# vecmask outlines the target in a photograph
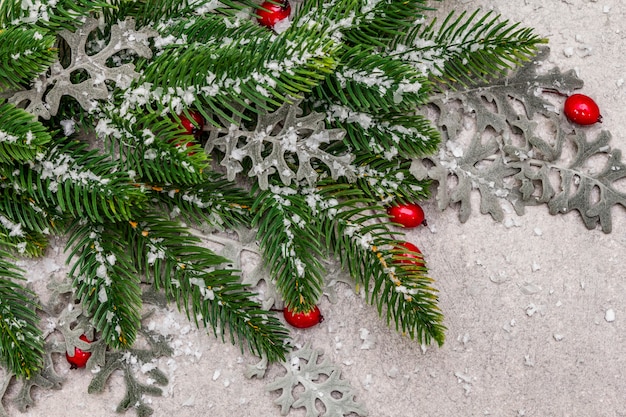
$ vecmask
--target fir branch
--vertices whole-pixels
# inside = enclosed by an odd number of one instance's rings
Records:
[[[0,362],[10,372],[15,374],[19,377],[29,377],[42,368],[43,364],[44,343],[38,326],[39,318],[36,311],[38,307],[34,299],[35,295],[18,284],[14,280],[23,280],[22,271],[16,268],[13,263],[8,261],[10,254],[0,251]]]
[[[457,85],[468,86],[489,81],[504,74],[511,69],[527,61],[536,54],[538,45],[546,43],[546,40],[535,35],[532,29],[522,27],[517,23],[511,23],[490,11],[481,16],[478,10],[468,16],[466,11],[457,16],[452,11],[439,27],[435,18],[428,26],[417,25],[405,35],[398,38],[388,52],[392,56],[412,63],[419,70],[426,74],[431,74],[433,79],[449,88],[453,88]]]
[[[314,95],[330,102],[334,102],[358,112],[365,112],[374,114],[400,112],[408,112],[427,102],[430,85],[428,79],[417,73],[412,66],[399,60],[386,56],[381,56],[374,47],[364,47],[359,45],[345,51],[341,58],[342,63],[332,74],[328,75],[324,83],[314,89]]]
[[[3,64],[0,68],[0,92],[9,89],[18,89],[23,85],[30,83],[35,77],[47,69],[56,60],[56,52],[53,46],[57,38],[40,29],[27,29],[20,27],[9,27],[4,30],[0,30],[0,60]]]
[[[0,195],[0,212],[14,223],[20,225],[25,230],[35,232],[43,235],[47,235],[63,229],[63,218],[56,209],[52,209],[36,204],[34,200],[25,196],[14,190],[5,188]]]
[[[386,46],[397,37],[402,35],[413,28],[417,21],[424,19],[424,12],[430,10],[435,10],[427,6],[425,0],[392,0],[390,1],[368,1],[361,7],[359,16],[356,20],[358,24],[353,27],[344,31],[344,36],[347,43],[355,45],[361,44],[384,48]]]
[[[37,121],[33,115],[11,104],[0,101],[0,163],[11,164],[15,162],[22,163],[31,161],[40,153],[44,151],[45,147],[51,140],[51,136],[48,129],[44,125]]]
[[[153,26],[161,22],[167,21],[178,16],[183,16],[188,17],[195,14],[196,11],[201,10],[202,6],[208,2],[205,0],[139,0],[134,1],[120,0],[115,0],[111,3],[117,5],[109,20],[113,21],[118,20],[122,20],[127,17],[133,17],[137,22],[139,27],[146,26]]]
[[[231,50],[231,45],[234,41],[234,46],[240,46],[253,42],[257,46],[270,41],[275,37],[272,33],[250,21],[240,21],[233,17],[226,18],[218,13],[205,13],[192,19],[182,17],[171,22],[167,26],[162,28],[162,34],[157,43],[157,48],[167,49],[173,44],[178,44],[182,41],[189,44],[207,44],[212,45],[216,52],[220,50],[227,52]]]
[[[142,304],[138,273],[130,256],[123,236],[117,224],[95,224],[87,222],[81,222],[72,229],[67,245],[68,255],[68,263],[74,262],[68,274],[73,281],[73,286],[76,290],[76,296],[91,317],[95,328],[101,332],[102,338],[110,346],[118,348],[130,346],[134,343],[141,320],[140,312]]]
[[[141,83],[151,88],[152,100],[161,102],[171,111],[180,112],[180,104],[193,105],[206,112],[205,117],[210,120],[209,112],[232,121],[230,114],[242,115],[238,108],[256,111],[258,105],[262,109],[279,106],[290,97],[299,97],[319,83],[337,64],[331,57],[336,46],[330,39],[317,36],[301,37],[286,32],[279,36],[275,36],[252,22],[246,21],[235,27],[226,23],[228,18],[213,14],[208,14],[197,20],[192,28],[175,26],[168,31],[175,41],[184,32],[186,37],[188,31],[195,43],[191,49],[186,42],[181,44],[174,43],[167,45],[161,53],[145,67]]]
[[[123,108],[107,109],[106,116],[99,120],[95,130],[99,137],[105,140],[104,147],[118,166],[119,170],[125,172],[134,183],[161,184],[175,184],[180,187],[197,184],[206,178],[206,171],[210,169],[208,157],[200,148],[193,136],[184,131],[177,116],[171,117],[165,116],[157,109],[145,107],[143,114],[128,120],[122,116]]]
[[[433,280],[425,275],[426,269],[421,266],[394,262],[394,258],[403,251],[395,249],[401,242],[393,238],[388,226],[387,217],[382,207],[376,207],[376,202],[362,197],[362,193],[347,184],[342,186],[330,184],[326,186],[322,185],[310,193],[310,198],[318,204],[319,214],[322,218],[326,247],[340,259],[343,267],[347,269],[354,280],[365,288],[370,302],[376,304],[379,314],[383,315],[384,310],[387,323],[395,321],[395,328],[422,343],[427,344],[434,340],[440,345],[443,345],[445,328],[442,323],[443,317],[437,305],[437,291],[432,287]]]
[[[177,223],[165,220],[157,215],[144,215],[140,222],[130,222],[126,229],[127,240],[135,252],[133,258],[137,260],[139,271],[149,277],[152,285],[158,290],[163,290],[168,300],[174,300],[179,308],[198,326],[202,325],[211,328],[215,334],[223,339],[228,328],[232,344],[238,342],[242,348],[246,343],[252,353],[266,356],[272,361],[284,358],[288,333],[278,319],[251,299],[253,295],[240,283],[235,271],[227,268],[229,261],[206,248],[198,246],[198,239]]]
[[[52,147],[48,153],[39,157],[32,168],[26,165],[18,167],[11,179],[15,187],[34,200],[38,204],[51,210],[58,206],[63,213],[77,218],[86,217],[99,223],[105,220],[125,220],[129,218],[132,209],[145,203],[145,194],[141,189],[134,187],[126,173],[115,171],[115,164],[107,161],[106,157],[95,150],[88,151],[85,144],[74,141]]]
[[[184,222],[199,223],[205,222],[214,228],[222,230],[226,228],[233,229],[242,226],[249,226],[251,222],[250,208],[253,200],[249,193],[238,187],[233,183],[225,180],[220,174],[214,173],[207,173],[207,178],[198,184],[182,189],[176,186],[166,185],[151,188],[159,202],[170,214],[171,218],[180,217]]]
[[[331,126],[339,128],[346,132],[344,142],[357,152],[368,152],[382,154],[386,159],[391,159],[397,156],[405,158],[417,157],[431,154],[436,150],[440,140],[440,133],[427,118],[421,115],[391,113],[376,115],[366,112],[355,111],[345,106],[320,100],[314,105],[327,113],[327,121]]]
[[[26,2],[14,1],[6,1],[0,2],[0,27],[11,24],[17,26],[29,24],[56,31],[64,28],[70,30],[75,30],[76,21],[89,16],[111,6],[111,5],[104,0],[83,0],[79,1],[71,0],[43,0]]]
[[[410,171],[412,160],[396,158],[390,159],[384,158],[379,155],[363,154],[357,156],[355,162],[358,172],[358,178],[355,184],[364,194],[368,198],[386,205],[393,203],[404,203],[424,200],[429,197],[430,180],[418,180]]]
[[[33,256],[35,257],[43,255],[48,245],[47,237],[44,234],[32,231],[27,231],[22,229],[22,224],[15,222],[0,214],[0,244],[8,250],[23,256]]]
[[[329,36],[335,39],[340,40],[343,36],[342,32],[354,27],[358,23],[357,14],[360,14],[361,6],[361,1],[325,0],[310,0],[302,3],[298,12],[293,18],[291,27],[302,28],[312,31],[321,36]]]
[[[286,187],[271,184],[269,189],[259,193],[252,208],[255,215],[253,226],[258,228],[257,235],[265,264],[270,271],[285,303],[291,310],[308,312],[314,307],[322,293],[323,281],[323,268],[317,258],[320,253],[319,234],[313,214],[305,196],[299,193],[296,186]]]

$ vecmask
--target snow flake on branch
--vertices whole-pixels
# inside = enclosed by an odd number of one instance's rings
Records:
[[[21,223],[15,223],[9,219],[2,215],[0,215],[0,223],[5,229],[9,231],[9,237],[19,237],[24,236],[24,231]]]
[[[13,25],[17,25],[27,23],[35,23],[40,20],[46,22],[50,20],[50,15],[54,6],[56,5],[56,1],[44,1],[22,0],[21,6],[24,16],[11,22]]]
[[[35,168],[39,173],[42,180],[51,179],[48,189],[53,192],[57,192],[59,184],[69,180],[75,183],[94,186],[96,185],[105,186],[110,182],[110,179],[101,177],[90,170],[80,166],[74,158],[67,154],[53,151],[46,157],[41,158],[35,166]]]
[[[0,142],[4,142],[15,143],[18,141],[18,137],[4,131],[0,130]]]
[[[104,304],[108,299],[106,287],[110,286],[112,282],[108,272],[116,264],[116,256],[112,253],[105,251],[102,244],[102,236],[97,231],[93,231],[89,237],[92,242],[91,250],[95,253],[94,258],[97,264],[95,276],[93,277],[89,277],[81,276],[77,278],[80,281],[85,281],[90,285],[94,285],[99,287],[98,294],[99,301]]]
[[[86,49],[89,36],[99,26],[96,19],[90,18],[74,33],[64,30],[59,33],[71,49],[71,61],[67,67],[63,67],[59,61],[52,65],[49,73],[36,80],[32,89],[17,92],[8,100],[17,105],[28,103],[25,110],[46,120],[57,114],[61,98],[66,95],[74,97],[85,110],[94,110],[97,105],[96,100],[106,100],[110,96],[106,81],[110,81],[120,88],[127,88],[133,80],[139,76],[132,63],[126,63],[115,66],[109,66],[113,57],[123,51],[131,51],[144,58],[150,58],[152,53],[147,43],[149,38],[156,36],[156,32],[146,28],[135,30],[135,23],[131,18],[112,26],[110,42],[102,49],[95,54],[89,55]],[[81,74],[82,79],[76,80],[77,74]],[[83,73],[87,74],[88,78],[84,79]]]

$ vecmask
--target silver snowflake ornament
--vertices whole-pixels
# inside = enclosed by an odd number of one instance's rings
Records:
[[[111,26],[110,42],[95,54],[88,54],[87,45],[90,34],[100,25],[96,19],[88,18],[83,25],[74,32],[63,30],[58,33],[65,41],[71,50],[71,59],[69,64],[65,67],[58,61],[52,65],[48,73],[40,76],[31,89],[17,92],[8,100],[14,104],[28,103],[25,110],[46,120],[57,114],[61,99],[64,95],[73,96],[85,110],[91,110],[95,108],[97,100],[106,100],[109,96],[106,80],[112,82],[119,88],[127,88],[140,74],[135,71],[135,66],[131,63],[109,66],[110,58],[124,51],[131,51],[144,58],[149,58],[153,55],[147,43],[148,38],[157,36],[157,32],[147,28],[136,31],[134,20],[128,19]],[[72,75],[78,72],[88,73],[88,78],[78,83],[72,83]]]
[[[215,147],[225,154],[220,163],[226,168],[228,180],[233,181],[244,169],[243,162],[245,158],[250,158],[252,165],[248,172],[248,177],[257,177],[259,185],[264,190],[268,188],[270,175],[277,174],[285,185],[289,185],[293,181],[305,180],[313,187],[317,181],[319,174],[316,164],[321,163],[327,166],[333,178],[345,177],[350,181],[356,180],[355,169],[351,164],[354,158],[352,154],[335,155],[325,151],[323,145],[336,141],[341,141],[345,135],[344,129],[325,129],[325,114],[313,112],[301,117],[302,110],[299,106],[300,100],[293,103],[286,103],[273,112],[260,111],[254,131],[248,130],[242,122],[241,117],[233,116],[235,122],[227,128],[210,126],[206,151],[211,152]],[[223,125],[228,126],[228,122],[224,121]]]
[[[323,354],[323,350],[310,348],[309,344],[291,354],[290,361],[282,364],[287,371],[285,375],[277,378],[267,386],[268,391],[282,390],[280,397],[274,402],[281,407],[281,415],[287,415],[290,409],[304,407],[306,411],[306,417],[342,417],[351,413],[366,417],[367,413],[362,404],[355,401],[355,392],[348,382],[341,378],[341,369],[326,359],[319,361],[319,357]],[[316,404],[319,400],[323,404],[325,410],[322,415]]]

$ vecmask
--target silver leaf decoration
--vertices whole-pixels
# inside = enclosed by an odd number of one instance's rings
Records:
[[[98,20],[89,17],[74,33],[64,29],[59,34],[67,43],[71,51],[71,59],[69,65],[65,67],[58,61],[51,66],[49,73],[41,75],[39,79],[35,80],[33,88],[17,92],[8,100],[17,106],[27,102],[25,110],[46,120],[57,114],[61,98],[66,95],[74,97],[85,110],[92,110],[96,105],[96,100],[106,100],[110,95],[105,81],[110,81],[120,88],[127,88],[140,74],[135,71],[135,67],[131,62],[111,67],[106,64],[111,57],[123,51],[129,50],[144,58],[151,58],[152,53],[147,43],[148,39],[157,35],[156,31],[146,28],[136,31],[134,20],[128,19],[112,26],[110,40],[106,46],[95,54],[89,55],[86,49],[89,36],[98,26]],[[88,79],[76,84],[72,83],[71,75],[77,71],[83,71],[90,75]]]
[[[293,103],[286,103],[273,112],[261,112],[254,130],[247,130],[240,117],[234,116],[236,125],[223,120],[222,125],[229,128],[209,126],[209,138],[205,150],[210,153],[215,147],[225,154],[220,164],[226,168],[228,180],[233,181],[244,169],[242,162],[245,158],[251,158],[252,166],[248,172],[248,177],[257,177],[260,189],[267,189],[269,185],[269,177],[277,173],[284,185],[289,185],[293,181],[307,180],[308,184],[314,187],[319,175],[313,159],[327,166],[333,178],[345,177],[350,181],[356,181],[355,169],[351,164],[354,158],[351,154],[337,156],[323,150],[323,145],[342,140],[345,134],[344,129],[326,129],[324,121],[326,116],[315,111],[301,117],[300,100]]]

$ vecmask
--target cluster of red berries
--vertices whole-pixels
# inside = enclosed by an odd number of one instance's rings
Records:
[[[409,203],[407,204],[398,204],[390,206],[387,210],[391,222],[399,226],[410,228],[416,227],[426,223],[423,209],[417,204]],[[317,305],[312,310],[305,312],[297,312],[287,306],[283,310],[283,314],[287,323],[297,328],[306,328],[314,326],[323,321],[323,317]],[[402,242],[397,247],[399,253],[395,255],[393,262],[396,264],[413,265],[417,267],[423,267],[425,266],[421,252],[417,246],[409,242]]]
[[[388,207],[387,210],[391,222],[405,228],[413,228],[426,224],[425,215],[422,207],[415,203],[408,203],[406,204],[395,204]],[[423,260],[422,253],[417,246],[410,242],[405,241],[396,248],[403,251],[397,255],[393,263],[413,265],[419,267],[426,266]]]

